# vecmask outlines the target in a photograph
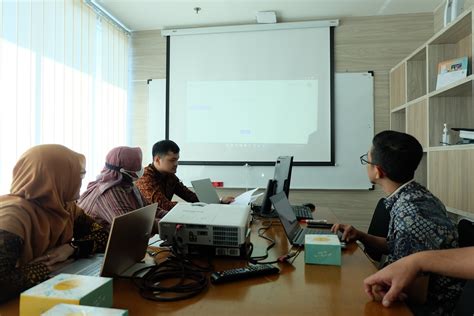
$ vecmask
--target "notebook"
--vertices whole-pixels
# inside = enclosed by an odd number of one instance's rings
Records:
[[[328,234],[332,233],[328,230],[319,230],[307,228],[302,228],[299,223],[297,218],[286,196],[284,191],[270,197],[270,199],[276,211],[283,226],[285,232],[291,244],[297,246],[304,246],[304,239],[306,234]]]
[[[209,178],[204,179],[191,181],[191,183],[198,198],[200,202],[203,202],[209,204],[219,204],[220,200],[218,195]]]
[[[117,276],[122,277],[131,277],[135,271],[150,265],[154,265],[154,262],[150,263],[143,262],[154,222],[157,208],[157,203],[147,206],[114,218],[111,228],[105,252],[104,254],[97,254],[89,258],[78,259],[58,270],[54,271],[54,275],[62,273],[111,277]]]

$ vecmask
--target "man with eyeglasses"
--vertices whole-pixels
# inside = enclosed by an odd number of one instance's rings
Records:
[[[456,227],[448,217],[443,203],[423,186],[414,181],[414,174],[422,158],[423,150],[419,142],[411,135],[394,131],[383,131],[373,138],[372,145],[368,152],[360,157],[361,163],[367,166],[368,179],[374,184],[380,185],[387,196],[384,202],[386,208],[390,215],[389,230],[386,238],[374,236],[361,231],[348,224],[336,224],[331,228],[334,232],[341,231],[343,240],[349,242],[358,240],[368,247],[374,248],[387,255],[387,265],[413,253],[425,250],[445,249],[458,247],[458,237]],[[421,306],[412,307],[424,314],[435,315],[448,315],[452,313],[456,302],[462,290],[463,282],[457,279],[433,274],[430,278],[427,291],[426,303]]]

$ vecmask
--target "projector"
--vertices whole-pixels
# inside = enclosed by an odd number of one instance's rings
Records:
[[[190,203],[179,203],[174,207],[159,221],[159,232],[160,238],[168,244],[175,247],[184,254],[198,254],[222,256],[243,257],[247,256],[250,240],[250,206],[218,204]]]

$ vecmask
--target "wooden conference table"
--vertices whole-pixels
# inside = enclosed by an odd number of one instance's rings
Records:
[[[377,270],[355,243],[352,243],[343,251],[341,267],[304,264],[304,252],[300,253],[293,263],[279,264],[280,274],[260,277],[218,285],[210,285],[207,290],[193,298],[175,302],[156,302],[144,299],[139,294],[137,289],[128,279],[114,279],[114,307],[128,309],[130,315],[229,315],[375,315],[412,315],[406,305],[400,303],[390,308],[385,308],[379,303],[370,301],[363,288],[363,279]],[[265,234],[276,241],[275,247],[270,250],[269,261],[287,253],[291,247],[278,220],[274,219],[272,226]],[[251,240],[254,245],[254,255],[263,254],[268,242],[257,236],[257,230],[263,223],[258,219],[252,226]],[[247,265],[244,260],[225,258],[219,258],[212,261],[216,270],[223,270]],[[17,315],[20,301],[16,299],[0,306],[0,316]],[[336,222],[338,218],[327,208],[319,207],[315,213],[315,218]]]

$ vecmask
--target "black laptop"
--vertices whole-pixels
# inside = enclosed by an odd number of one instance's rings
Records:
[[[297,218],[286,196],[285,192],[283,191],[271,197],[269,197],[279,217],[284,229],[287,236],[291,244],[297,246],[303,246],[306,233],[307,234],[331,234],[331,230],[320,230],[308,228],[302,228],[299,223]]]

